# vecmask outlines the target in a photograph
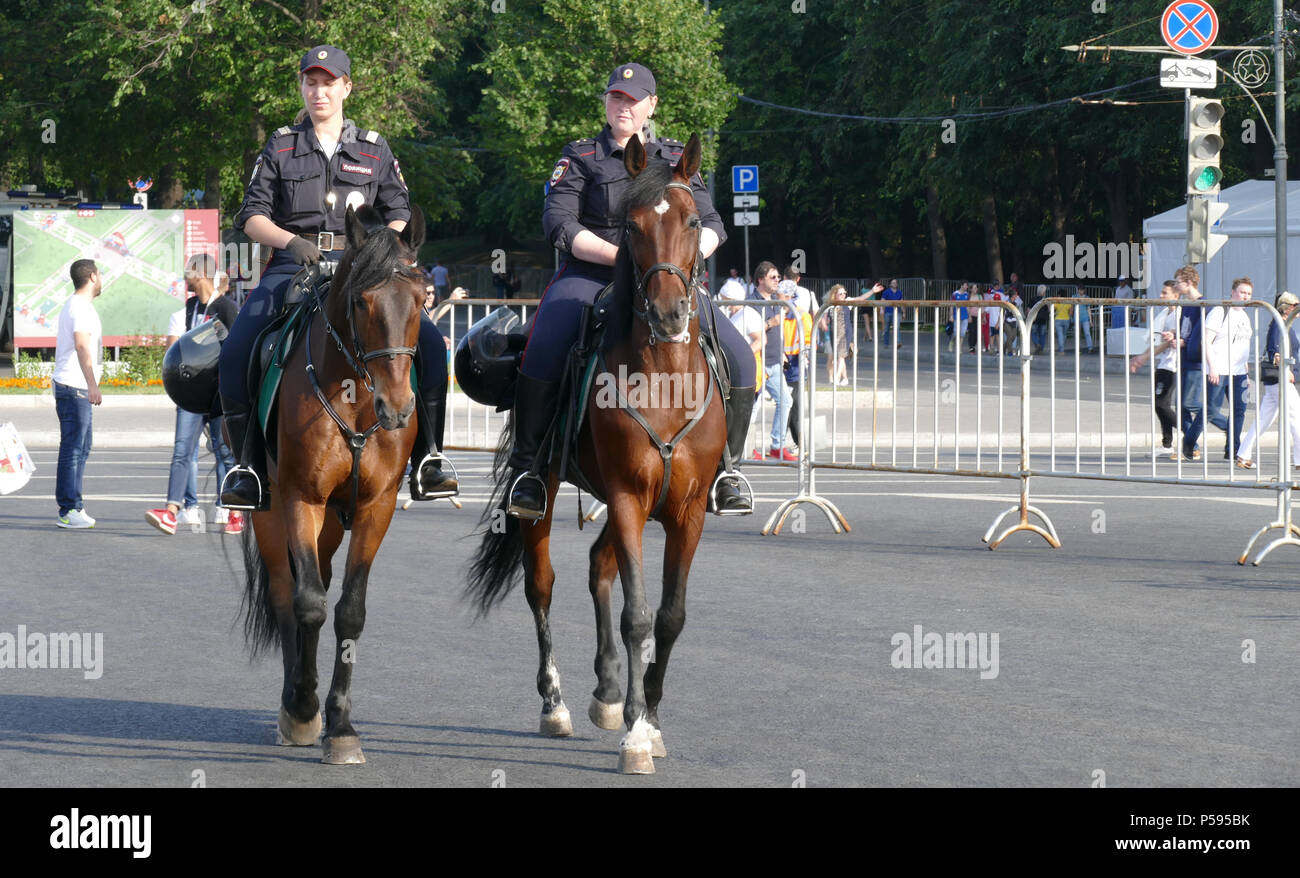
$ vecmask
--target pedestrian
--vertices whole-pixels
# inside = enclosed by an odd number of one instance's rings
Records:
[[[221,503],[234,509],[270,509],[264,455],[255,452],[256,442],[248,443],[251,400],[246,376],[257,337],[281,310],[285,291],[302,266],[313,266],[326,259],[336,265],[346,247],[345,220],[347,207],[369,203],[393,231],[403,231],[411,215],[408,191],[399,166],[385,139],[377,131],[360,129],[344,115],[344,102],[353,89],[350,58],[339,48],[325,44],[309,50],[299,62],[298,87],[304,106],[295,124],[274,131],[256,162],[235,225],[263,247],[275,251],[221,347],[219,385],[228,436],[237,463],[222,488]],[[446,343],[433,322],[421,319],[416,354],[421,360],[417,431],[411,461],[411,499],[426,500],[458,492],[457,480],[443,474],[440,465],[447,385]]]
[[[765,331],[763,364],[764,370],[764,390],[773,401],[774,409],[769,448],[765,457],[790,461],[799,459],[784,446],[792,400],[789,387],[784,379],[784,369],[785,358],[783,341],[784,307],[768,306],[759,309],[764,322]],[[779,292],[780,275],[774,264],[764,260],[755,268],[758,296],[763,299],[775,302],[782,301]]]
[[[886,343],[895,345],[898,350],[902,348],[899,332],[899,326],[902,309],[894,306],[885,307],[885,322],[884,339]],[[903,294],[899,287],[897,278],[891,280],[887,289],[882,292],[881,299],[888,301],[898,301],[903,299]]]
[[[952,338],[949,343],[949,350],[952,351],[960,346],[965,336],[969,317],[967,307],[961,306],[952,308],[952,316],[950,320]],[[952,294],[951,299],[955,301],[966,302],[970,300],[970,282],[963,282],[957,291]]]
[[[970,296],[969,300],[972,304],[969,309],[969,321],[967,329],[967,353],[974,354],[983,346],[983,338],[987,331],[983,306],[976,304],[982,302],[984,298],[977,283],[971,285]]]
[[[1282,323],[1271,320],[1266,342],[1264,363],[1261,367],[1261,382],[1264,386],[1258,416],[1244,436],[1235,463],[1238,468],[1255,469],[1253,460],[1256,441],[1276,420],[1280,403],[1280,388],[1285,388],[1287,416],[1293,466],[1300,466],[1300,397],[1295,384],[1300,365],[1296,358],[1300,351],[1300,325],[1293,323],[1286,329],[1292,363],[1289,369],[1283,362],[1283,325],[1300,302],[1295,294],[1285,291],[1276,298],[1275,308],[1282,317]]]
[[[165,507],[146,511],[146,521],[164,533],[175,534],[179,523],[198,524],[202,521],[197,504],[197,492],[188,485],[195,476],[198,439],[206,426],[216,463],[217,484],[221,484],[228,470],[234,463],[233,457],[222,436],[220,405],[214,400],[214,410],[206,414],[197,414],[177,407],[173,449]],[[187,262],[184,276],[187,290],[195,294],[187,300],[184,316],[183,332],[187,332],[211,320],[220,320],[223,326],[232,326],[238,314],[234,301],[221,293],[215,259],[199,253]],[[216,521],[224,525],[224,533],[235,535],[243,531],[243,522],[241,512],[224,509],[218,500],[219,512]]]
[[[1003,315],[1003,310],[998,305],[990,305],[983,308],[986,325],[986,333],[984,341],[984,353],[992,351],[997,352],[1001,351],[1001,327]],[[1004,299],[1004,295],[999,284],[995,284],[990,287],[984,301],[999,302]]]
[[[1182,448],[1184,459],[1191,461],[1200,460],[1199,440],[1204,427],[1204,405],[1203,310],[1199,307],[1181,306],[1178,335],[1180,377],[1181,383],[1180,393],[1182,416]],[[1188,264],[1175,271],[1175,287],[1181,299],[1194,303],[1202,298],[1199,289],[1200,275],[1193,265]]]
[[[1047,344],[1048,338],[1051,332],[1050,324],[1052,319],[1052,306],[1045,305],[1037,308],[1031,329],[1032,353],[1036,354],[1041,353]],[[1048,297],[1048,287],[1044,284],[1039,284],[1036,289],[1036,293],[1028,305],[1031,311],[1044,299]]]
[[[1096,352],[1091,331],[1091,306],[1087,305],[1073,306],[1078,309],[1078,330],[1076,334],[1076,348],[1081,335],[1083,342],[1082,352],[1091,354]],[[1076,285],[1075,298],[1087,298],[1086,287],[1082,285]]]
[[[92,407],[103,403],[99,384],[102,374],[102,324],[92,301],[102,293],[102,279],[96,263],[89,259],[77,259],[69,268],[74,292],[60,311],[56,337],[56,356],[52,379],[56,411],[60,424],[60,441],[56,474],[57,526],[70,529],[94,528],[96,521],[84,509],[82,489],[85,466],[92,444]]]
[[[538,460],[541,443],[554,417],[560,390],[560,380],[579,329],[582,312],[613,279],[613,269],[627,230],[623,199],[640,182],[657,180],[663,164],[677,166],[688,153],[681,142],[653,137],[648,123],[659,105],[654,74],[640,63],[620,64],[609,77],[603,97],[605,124],[596,137],[569,142],[554,166],[546,191],[542,225],[549,243],[561,253],[561,262],[536,309],[518,380],[512,417],[516,433],[507,464],[514,475],[506,508],[511,515],[534,520],[543,516],[546,486],[538,471],[546,462]],[[724,402],[732,460],[743,448],[757,386],[749,351],[741,334],[706,298],[700,308],[714,308],[714,314],[699,317],[702,332],[715,332],[732,370],[732,392]],[[692,172],[689,183],[698,217],[692,253],[706,260],[726,238],[724,225],[699,174]],[[737,475],[725,471],[725,456],[717,469],[715,513],[746,514],[753,510]],[[636,136],[647,154],[647,170],[635,181],[629,178],[623,151]],[[778,316],[775,354],[780,357],[780,321]]]
[[[827,298],[834,305],[823,314],[821,329],[830,337],[830,351],[827,362],[828,370],[828,380],[831,385],[848,386],[847,357],[856,356],[855,332],[858,309],[848,307],[849,303],[865,302],[884,290],[884,285],[877,281],[872,288],[853,298],[848,298],[846,289],[840,284],[832,285]]]
[[[733,266],[729,269],[729,276],[723,283],[718,296],[729,299],[742,300],[747,297],[747,290],[743,279],[737,267]]]
[[[1248,362],[1250,357],[1253,328],[1245,307],[1225,306],[1213,308],[1205,317],[1207,397],[1206,404],[1207,421],[1230,436],[1225,443],[1224,460],[1235,459],[1240,446],[1241,433],[1248,403]],[[1242,303],[1249,302],[1253,294],[1253,285],[1249,276],[1233,279],[1230,295],[1231,302]],[[1226,396],[1233,412],[1230,419],[1220,411]]]
[[[450,275],[448,269],[442,265],[440,259],[435,258],[435,262],[430,274],[438,296],[439,301],[445,300],[449,293],[450,287]]]
[[[1019,320],[1014,312],[1009,310],[1004,313],[1003,326],[1004,352],[1009,355],[1016,355],[1020,353]],[[1007,292],[1007,300],[1017,308],[1019,313],[1023,314],[1025,303],[1017,286],[1010,286]],[[1017,276],[1013,274],[1013,279]]]
[[[1140,318],[1141,310],[1136,311],[1132,316],[1128,316],[1129,306],[1115,305],[1111,307],[1111,328],[1125,328],[1129,326],[1139,326],[1143,323]],[[1119,300],[1136,298],[1126,276],[1122,274],[1118,278],[1117,287],[1114,294],[1114,298]]]
[[[1173,445],[1177,421],[1176,401],[1179,317],[1178,296],[1175,281],[1167,280],[1161,286],[1160,299],[1164,306],[1153,311],[1151,318],[1151,341],[1148,350],[1133,357],[1130,361],[1130,371],[1135,372],[1153,358],[1155,371],[1153,406],[1161,427],[1163,453],[1177,461],[1179,454]],[[1153,444],[1153,454],[1157,453]]]

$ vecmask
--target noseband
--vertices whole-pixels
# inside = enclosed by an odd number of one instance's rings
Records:
[[[646,288],[647,281],[656,272],[668,272],[681,281],[691,302],[691,309],[688,315],[688,321],[694,320],[698,312],[698,303],[699,275],[701,259],[698,251],[691,267],[691,273],[689,278],[678,265],[671,263],[657,263],[648,268],[636,281],[636,297],[633,301],[633,312],[646,323],[650,332],[649,343],[652,347],[658,341],[664,341],[668,343],[689,343],[691,339],[689,328],[681,336],[676,338],[659,335],[653,323],[649,318],[649,303]],[[690,186],[679,182],[671,182],[666,185],[665,190],[680,189],[694,195]]]
[[[355,305],[348,293],[347,314],[351,341],[350,350],[344,346],[344,342],[333,327],[326,314],[313,281],[314,308],[320,312],[324,327],[353,370],[362,380],[368,392],[374,393],[374,381],[366,366],[369,361],[386,355],[390,360],[399,355],[406,355],[414,358],[417,352],[415,347],[387,347],[366,353],[359,336],[354,317]],[[395,275],[400,274],[400,268],[395,266],[391,272]]]

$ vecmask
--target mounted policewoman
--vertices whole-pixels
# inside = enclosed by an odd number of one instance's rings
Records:
[[[539,473],[538,451],[555,411],[565,359],[577,339],[583,305],[592,303],[612,279],[615,260],[626,233],[623,197],[631,181],[624,162],[624,149],[632,137],[640,138],[649,159],[678,164],[685,145],[673,140],[651,138],[645,126],[658,104],[655,78],[645,66],[633,63],[619,66],[610,76],[604,96],[606,125],[596,138],[568,143],[556,164],[548,184],[542,224],[549,242],[563,254],[561,265],[542,297],[522,360],[514,404],[515,442],[508,463],[515,476],[508,503],[510,515],[535,520],[544,516],[546,487]],[[716,337],[725,354],[731,377],[731,393],[725,404],[731,459],[740,460],[755,396],[754,360],[745,340],[721,311],[701,294],[706,319],[701,319],[702,332]],[[697,213],[691,222],[699,228],[699,259],[708,258],[726,237],[722,222],[698,173],[689,181]],[[728,476],[720,463],[715,511],[721,514],[752,513],[751,503],[734,476]]]
[[[239,465],[231,471],[222,487],[222,503],[229,508],[269,509],[270,500],[263,456],[248,439],[258,433],[249,423],[252,401],[248,385],[249,367],[258,337],[282,310],[286,288],[301,268],[326,262],[336,265],[346,247],[345,220],[346,208],[371,204],[388,227],[401,232],[411,217],[409,195],[398,164],[384,138],[376,132],[361,129],[343,115],[343,102],[352,91],[349,56],[335,46],[321,45],[309,50],[300,61],[299,86],[305,109],[296,124],[277,129],[256,161],[236,223],[254,242],[275,250],[257,286],[249,295],[222,348],[219,372],[220,395],[230,442]],[[410,496],[419,501],[458,493],[457,481],[443,474],[440,466],[447,381],[445,341],[433,322],[421,318],[418,347],[420,399],[417,409],[420,426],[411,459]]]

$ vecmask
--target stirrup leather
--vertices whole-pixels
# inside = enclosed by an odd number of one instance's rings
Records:
[[[422,473],[424,465],[431,461],[438,463],[451,469],[451,477],[459,484],[459,474],[451,460],[442,453],[434,451],[426,454],[412,472],[412,479],[415,489],[412,493],[421,495],[415,499],[431,500],[459,496],[459,488],[432,492],[426,491],[422,481]]]
[[[547,487],[545,481],[537,474],[527,471],[520,474],[511,484],[509,495],[513,496],[516,487],[525,479],[530,479],[535,481],[540,485],[542,504],[540,512],[515,506],[507,496],[507,514],[526,520],[535,521],[543,519],[547,512]]]
[[[716,476],[711,486],[709,494],[709,509],[715,514],[720,516],[733,515],[745,515],[752,514],[754,505],[754,496],[752,487],[749,481],[737,467],[730,472],[724,470]],[[724,510],[719,508],[717,504],[717,491],[719,483],[723,478],[734,478],[739,480],[748,499],[749,509]]]
[[[260,478],[255,469],[243,464],[238,464],[228,470],[222,481],[219,491],[219,497],[224,496],[228,482],[237,474],[248,473],[252,475],[257,485],[258,495],[258,502],[252,505],[240,505],[223,502],[224,508],[246,511],[257,511],[264,491]]]

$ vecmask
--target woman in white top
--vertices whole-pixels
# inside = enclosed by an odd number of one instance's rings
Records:
[[[1155,358],[1154,395],[1154,408],[1161,425],[1163,452],[1170,454],[1172,460],[1178,460],[1178,452],[1173,445],[1173,435],[1176,422],[1175,397],[1177,384],[1176,375],[1178,352],[1179,309],[1176,304],[1178,296],[1173,280],[1167,280],[1162,285],[1159,297],[1164,306],[1155,311],[1151,319],[1151,345],[1147,351],[1132,358],[1130,368],[1134,373],[1154,355]]]

